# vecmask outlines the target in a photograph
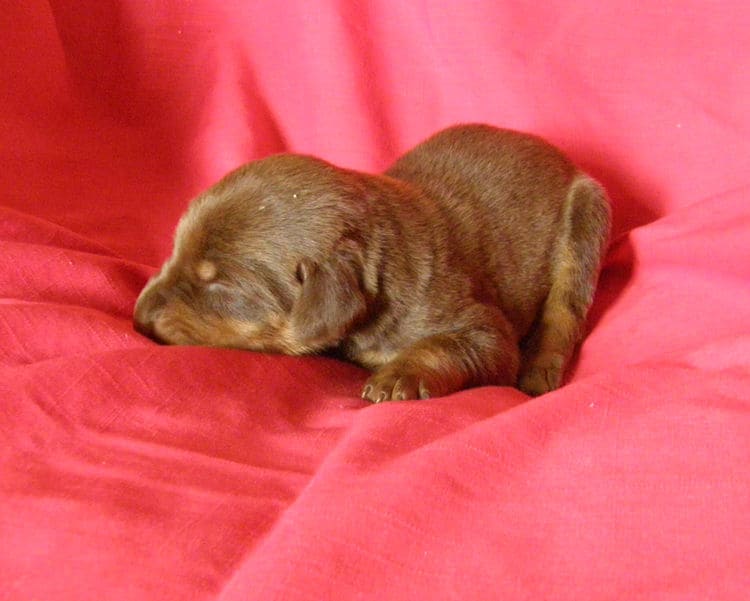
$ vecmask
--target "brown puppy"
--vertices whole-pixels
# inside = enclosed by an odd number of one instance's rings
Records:
[[[582,335],[610,230],[610,209],[604,190],[549,144],[535,137],[480,124],[445,129],[404,155],[383,175],[371,175],[339,168],[310,156],[280,155],[249,163],[230,173],[194,201],[178,225],[173,254],[140,295],[135,308],[136,329],[165,343],[225,346],[298,355],[336,348],[346,357],[374,371],[361,395],[374,402],[445,395],[465,387],[489,384],[514,385],[534,396],[559,387],[566,363]]]

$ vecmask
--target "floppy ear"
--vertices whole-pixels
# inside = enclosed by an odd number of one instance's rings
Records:
[[[308,259],[303,259],[298,266],[297,276],[302,285],[300,293],[291,310],[290,319],[291,329],[295,338],[300,344],[313,350],[319,350],[337,344],[357,321],[363,317],[367,310],[366,301],[361,284],[361,256],[358,245],[352,241],[347,241],[338,245],[330,257],[318,264]]]

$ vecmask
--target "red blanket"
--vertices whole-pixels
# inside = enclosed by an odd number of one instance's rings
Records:
[[[16,601],[358,599],[746,600],[750,590],[750,141],[750,10],[743,0],[556,2],[255,1],[27,0],[6,3],[1,12],[0,167],[0,598]],[[366,372],[333,359],[284,357],[206,348],[160,347],[132,331],[132,303],[148,277],[170,252],[171,232],[190,197],[240,162],[282,150],[312,153],[349,168],[380,169],[417,141],[447,124],[478,121],[535,132],[557,144],[606,185],[614,201],[615,235],[590,321],[590,332],[562,389],[531,401],[513,388],[485,387],[434,400],[370,406],[357,398]]]

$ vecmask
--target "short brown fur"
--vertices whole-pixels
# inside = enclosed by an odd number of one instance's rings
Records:
[[[214,345],[293,354],[313,353],[336,347],[345,357],[375,371],[364,386],[363,397],[374,402],[445,395],[466,387],[491,384],[514,385],[535,396],[559,387],[570,355],[581,338],[610,231],[610,209],[604,190],[549,144],[533,136],[482,125],[465,125],[446,129],[409,151],[381,176],[341,169],[314,157],[279,154],[238,168],[196,199],[178,225],[173,255],[140,294],[134,311],[137,329],[165,343]]]

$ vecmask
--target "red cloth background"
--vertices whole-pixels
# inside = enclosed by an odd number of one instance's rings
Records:
[[[746,600],[750,589],[750,10],[743,0],[494,2],[287,0],[282,2],[187,0],[4,1],[0,15],[0,428],[0,598],[11,600],[283,600],[362,599]],[[170,252],[172,230],[190,197],[241,162],[281,150],[314,153],[343,166],[380,170],[405,149],[443,126],[462,121],[483,121],[539,133],[560,146],[608,187],[614,203],[615,236],[590,322],[591,332],[563,389],[530,401],[515,390],[489,386],[430,401],[368,406],[357,397],[366,372],[327,358],[291,358],[217,349],[160,347],[133,333],[130,320],[134,300],[150,274]]]

